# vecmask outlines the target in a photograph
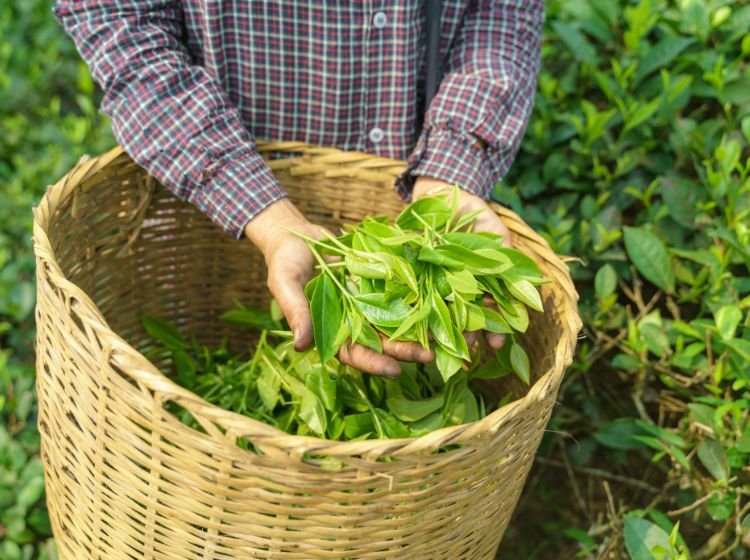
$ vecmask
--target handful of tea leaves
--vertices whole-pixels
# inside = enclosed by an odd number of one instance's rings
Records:
[[[217,349],[210,349],[186,340],[174,326],[152,317],[143,317],[142,322],[148,334],[159,344],[149,352],[151,356],[169,360],[173,365],[180,384],[215,405],[253,418],[292,434],[324,437],[334,440],[353,440],[375,438],[396,438],[420,436],[440,428],[478,420],[500,403],[492,402],[486,407],[484,399],[470,390],[470,380],[501,377],[511,372],[506,353],[490,366],[459,372],[446,382],[433,364],[403,364],[401,376],[393,379],[364,375],[332,358],[322,363],[315,349],[297,353],[287,334],[263,329],[253,354],[233,355],[225,345]],[[227,312],[223,318],[234,325],[278,329],[282,327],[267,314],[253,309],[243,308]],[[187,411],[174,408],[173,412],[189,425],[200,428]]]
[[[513,334],[526,331],[529,321],[527,308],[544,311],[537,286],[546,282],[533,260],[517,250],[502,247],[500,235],[471,231],[479,212],[459,216],[457,190],[451,195],[421,198],[407,206],[392,224],[386,217],[367,218],[338,237],[329,234],[322,242],[299,234],[305,239],[319,264],[320,273],[307,284],[306,293],[310,302],[315,342],[322,363],[327,363],[348,340],[382,352],[381,333],[392,340],[419,342],[423,347],[433,346],[437,368],[445,381],[450,380],[471,357],[462,332],[483,330],[507,335],[512,368],[520,378],[529,383],[529,361],[526,353]],[[327,263],[324,255],[339,257],[338,262]],[[496,306],[487,306],[483,300],[488,294]]]

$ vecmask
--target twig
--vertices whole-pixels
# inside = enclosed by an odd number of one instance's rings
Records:
[[[597,346],[587,357],[587,361],[594,362],[613,348],[617,346],[619,342],[626,338],[628,332],[626,327],[623,328],[613,337],[608,336],[604,331],[593,329],[597,339],[601,338],[607,341],[603,346]],[[661,297],[661,292],[656,292],[646,305],[638,306],[639,311],[633,320],[637,322],[647,315],[653,308]],[[633,297],[639,299],[636,295],[630,292]]]
[[[573,470],[579,473],[632,486],[656,494],[660,492],[660,489],[640,480],[619,475],[595,468],[571,466]],[[539,464],[549,466],[561,468],[566,468],[565,464],[562,462],[537,456],[536,460]]]
[[[616,506],[615,508],[614,498],[611,491],[608,481],[604,480],[602,483],[605,493],[607,497],[610,514],[611,519],[617,519],[618,516]]]
[[[590,513],[588,509],[578,486],[572,466],[567,457],[567,453],[560,440],[560,449],[563,460],[562,466],[566,470],[571,483],[572,489],[582,511],[589,521],[591,521]]]
[[[726,557],[735,549],[739,546],[742,532],[742,528],[741,524],[744,517],[750,510],[750,503],[748,503],[739,511],[735,517],[735,538],[731,545],[722,551],[713,556],[710,560],[719,560]]]
[[[713,491],[697,500],[688,506],[667,512],[667,515],[672,516],[678,516],[693,510],[701,505],[710,499],[715,493],[715,491]]]

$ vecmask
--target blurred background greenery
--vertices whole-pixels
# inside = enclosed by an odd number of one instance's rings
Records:
[[[510,559],[627,558],[633,559],[750,560],[750,179],[750,67],[750,5],[744,0],[549,0],[542,69],[535,113],[516,164],[496,194],[526,218],[561,253],[577,258],[570,263],[579,288],[585,328],[575,363],[563,384],[559,404],[498,557]],[[114,145],[108,121],[96,111],[100,95],[74,47],[51,16],[51,0],[9,0],[0,6],[0,560],[55,559],[46,512],[35,408],[33,353],[34,321],[34,264],[31,245],[31,211],[49,183],[56,181],[84,154],[99,154]]]

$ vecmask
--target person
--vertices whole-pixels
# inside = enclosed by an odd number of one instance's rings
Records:
[[[255,138],[302,141],[407,160],[407,168],[395,185],[405,200],[436,193],[454,184],[460,187],[460,212],[482,210],[475,228],[510,236],[506,227],[485,202],[514,159],[533,106],[539,63],[541,29],[544,16],[544,0],[443,0],[440,35],[440,55],[443,66],[439,89],[426,111],[423,105],[424,16],[420,1],[368,0],[57,0],[53,13],[72,38],[104,93],[101,108],[111,119],[115,138],[134,160],[179,197],[194,204],[230,235],[247,238],[262,251],[268,267],[268,285],[290,324],[298,351],[312,343],[311,316],[302,288],[313,272],[313,258],[305,243],[286,228],[319,238],[321,228],[309,222],[289,200],[255,147]],[[367,372],[398,375],[398,360],[430,361],[434,354],[414,343],[385,343],[383,355],[358,345],[342,347],[341,360]],[[502,346],[502,335],[486,335],[491,346]]]

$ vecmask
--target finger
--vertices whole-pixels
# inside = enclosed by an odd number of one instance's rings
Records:
[[[470,352],[478,340],[479,332],[477,331],[465,331],[463,334]]]
[[[402,372],[399,363],[392,357],[377,352],[367,347],[358,344],[350,345],[347,344],[341,347],[337,356],[341,362],[361,371],[377,375],[392,377],[396,377]]]
[[[490,333],[485,333],[485,338],[490,347],[498,351],[504,345],[506,338],[505,334],[494,333]]]
[[[391,341],[384,337],[381,337],[383,346],[383,353],[393,357],[400,361],[428,363],[435,359],[435,354],[433,350],[422,346],[418,343],[405,341]]]
[[[301,351],[309,347],[313,340],[311,316],[307,299],[304,293],[303,283],[297,273],[277,268],[269,268],[268,286],[271,293],[277,301],[294,335],[294,347],[296,351]]]
[[[503,236],[502,245],[507,248],[512,247],[512,236],[510,231],[500,218],[495,212],[488,208],[488,209],[478,216],[475,224],[474,231],[484,231]]]

